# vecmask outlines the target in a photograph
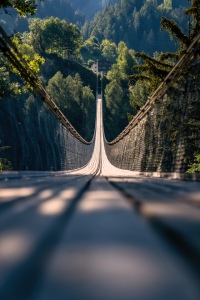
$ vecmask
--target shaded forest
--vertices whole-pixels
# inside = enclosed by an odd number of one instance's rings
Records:
[[[65,20],[67,23],[70,22],[76,25],[80,30],[84,23],[86,19],[84,15],[78,9],[76,12],[69,0],[46,0],[43,2],[38,1],[37,14],[37,18],[43,19],[47,19],[51,17],[58,18],[61,20]],[[8,34],[10,34],[14,31],[22,33],[29,30],[29,19],[36,17],[28,15],[26,17],[20,16],[16,12],[13,8],[9,8],[10,15],[5,13],[1,8],[0,11],[1,15],[0,24],[4,26]]]
[[[177,37],[171,38],[168,32],[170,28],[161,31],[161,20],[173,20],[182,31],[184,36],[188,35],[191,28],[188,27],[189,18],[183,7],[189,5],[188,0],[137,0],[103,1],[75,0],[72,4],[67,0],[47,0],[39,4],[36,16],[21,17],[17,14],[11,14],[14,9],[10,8],[11,16],[2,13],[1,23],[8,33],[13,33],[13,29],[21,34],[12,36],[14,42],[23,56],[37,75],[57,104],[78,132],[87,140],[91,140],[93,134],[95,118],[95,108],[96,76],[90,68],[93,62],[105,58],[112,62],[112,68],[103,79],[104,120],[106,137],[109,141],[113,140],[124,128],[145,102],[147,98],[176,60],[173,56],[165,57],[165,52],[173,54],[179,49],[181,40],[174,44]],[[34,100],[32,93],[1,55],[0,60],[0,71],[1,99],[8,97],[14,99],[26,98],[26,110]],[[94,5],[98,11],[92,20],[86,19],[84,12],[85,8],[92,13]],[[161,75],[155,76],[153,69],[158,70]],[[183,43],[182,52],[188,46]],[[129,83],[129,78],[133,78],[131,87]],[[143,77],[147,78],[147,81],[139,80]],[[158,64],[161,68],[157,68]]]
[[[174,19],[183,29],[187,29],[188,19],[185,15],[183,7],[173,8],[171,0],[165,0],[165,2],[160,5],[154,0],[143,1],[139,0],[121,0],[113,6],[111,5],[106,6],[103,12],[100,11],[96,14],[91,22],[86,21],[81,31],[85,40],[92,36],[94,36],[98,38],[100,42],[105,39],[106,39],[117,44],[121,41],[124,41],[128,47],[140,52],[144,51],[152,56],[155,51],[161,52],[170,51],[175,51],[176,49],[174,43],[170,38],[166,31],[160,31],[161,23],[161,17],[164,16],[168,19]],[[183,6],[183,2],[188,5],[188,1],[181,1]]]

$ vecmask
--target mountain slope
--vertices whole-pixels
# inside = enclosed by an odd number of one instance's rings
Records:
[[[114,4],[119,1],[117,0],[75,0],[71,1],[72,4],[74,9],[77,10],[79,9],[90,21],[98,11],[102,11],[106,5],[110,4],[109,3],[113,5]]]
[[[160,32],[162,15],[169,19],[173,19],[183,28],[188,28],[188,19],[185,15],[183,8],[166,9],[159,6],[156,0],[149,0],[144,2],[140,0],[121,0],[113,6],[111,5],[106,6],[103,12],[98,12],[90,24],[87,20],[82,28],[82,33],[85,40],[86,40],[90,37],[94,36],[99,39],[100,42],[105,39],[106,39],[117,44],[121,41],[123,41],[127,44],[128,48],[131,48],[138,52],[142,52],[143,51],[151,55],[155,52],[174,52],[175,50],[174,42],[170,40],[169,34],[165,31]]]
[[[72,5],[75,10],[75,11],[79,9],[90,21],[98,11],[102,11],[105,7],[105,6],[109,4],[113,5],[118,2],[120,1],[118,0],[71,0]],[[172,0],[172,7],[175,8],[179,8],[180,6],[184,7],[188,7],[188,0]],[[150,1],[148,0],[140,0],[140,4],[141,8],[143,6],[145,2]],[[163,0],[157,0],[157,4],[159,5],[163,3],[165,1]],[[137,4],[137,0],[135,0],[136,6]]]

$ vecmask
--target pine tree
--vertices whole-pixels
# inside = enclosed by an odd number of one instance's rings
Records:
[[[176,41],[180,46],[179,50],[174,54],[175,53],[166,53],[161,56],[161,60],[168,59],[166,58],[171,58],[175,61],[180,58],[191,42],[198,33],[199,33],[200,29],[200,0],[188,0],[188,2],[192,5],[185,10],[185,14],[189,17],[191,21],[189,25],[190,27],[188,31],[188,35],[184,34],[180,27],[178,25],[174,20],[169,20],[164,17],[162,17],[161,21],[162,27],[161,25],[161,30],[167,30],[172,38],[176,38]]]
[[[27,1],[15,0],[1,0],[0,4],[0,8],[3,8],[6,13],[9,13],[9,8],[15,8],[18,12],[20,16],[26,16],[26,14],[33,15],[35,15],[37,10],[38,5],[36,0]],[[39,0],[42,1],[44,0]]]
[[[135,57],[143,59],[144,64],[137,66],[133,67],[131,71],[138,71],[140,74],[135,74],[129,77],[130,82],[142,81],[146,81],[150,82],[149,87],[150,91],[154,91],[157,87],[163,80],[169,72],[173,65],[183,54],[190,44],[191,42],[200,30],[200,0],[187,0],[192,5],[185,10],[185,14],[192,19],[190,30],[188,30],[188,35],[184,34],[181,29],[174,20],[169,20],[162,16],[161,23],[161,30],[167,30],[170,34],[171,37],[176,38],[176,41],[180,46],[176,53],[171,53],[169,52],[161,54],[158,58],[154,58],[144,53],[135,53]],[[197,54],[197,60],[200,53],[200,49]]]

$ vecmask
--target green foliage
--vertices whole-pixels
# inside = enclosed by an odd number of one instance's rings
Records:
[[[0,171],[5,171],[12,170],[12,163],[5,158],[0,158]],[[10,148],[9,146],[3,146],[5,147],[0,147],[0,152]],[[1,141],[0,139],[0,143],[1,145]]]
[[[29,45],[25,43],[18,43],[17,40],[13,40],[14,44],[17,46],[18,50],[22,56],[26,61],[28,64],[30,68],[34,73],[35,75],[39,75],[40,67],[41,65],[45,63],[45,59],[38,54],[34,52],[34,47]],[[15,72],[16,73],[18,73],[17,69]],[[14,68],[13,70],[15,70]]]
[[[104,97],[105,96],[104,102],[105,100],[104,117],[105,133],[106,137],[109,141],[113,140],[127,125],[128,124],[127,113],[129,110],[132,114],[135,111],[131,108],[130,101],[130,93],[128,89],[124,89],[120,86],[116,80],[114,80],[109,83],[106,85]]]
[[[136,84],[130,87],[131,97],[131,105],[137,110],[138,110],[144,105],[146,101],[148,96],[149,96],[148,89],[148,85],[145,83],[137,81]]]
[[[93,36],[91,37],[87,40],[84,42],[83,49],[85,48],[86,49],[93,55],[96,56],[101,55],[99,40],[95,37]]]
[[[133,119],[133,116],[137,114],[137,113],[140,109],[145,103],[147,98],[148,93],[146,93],[146,85],[142,83],[137,82],[134,87],[133,85],[131,90],[131,87],[129,90],[132,94],[130,97],[130,103],[134,110],[134,115],[133,115],[128,112],[127,115],[129,122]]]
[[[136,113],[136,109],[132,107],[130,102],[131,92],[128,88],[128,81],[127,77],[131,72],[130,65],[135,66],[137,63],[133,50],[129,50],[124,42],[120,42],[118,45],[117,52],[118,57],[116,58],[117,63],[112,65],[111,69],[107,75],[107,80],[112,81],[106,85],[105,92],[105,101],[106,105],[105,121],[105,127],[106,137],[110,140],[114,139],[127,125],[133,116],[131,115]],[[111,124],[115,124],[114,129]]]
[[[80,11],[86,15],[87,19],[91,20],[94,17],[95,13],[101,10],[107,5],[112,4],[114,4],[119,1],[117,0],[73,0],[73,2],[72,3],[75,10],[79,9]]]
[[[9,69],[7,65],[8,65],[8,63],[5,59],[1,53],[0,55],[0,99],[11,96],[12,97],[17,97],[19,96],[21,92],[19,83],[14,80],[11,81]],[[10,64],[9,65],[10,67]]]
[[[123,91],[119,84],[118,84],[116,80],[114,80],[106,86],[105,93],[105,99],[107,111],[106,122],[107,128],[108,126],[110,130],[109,131],[111,135],[111,132],[113,136],[117,136],[122,120],[122,111],[123,103],[122,101]],[[108,140],[110,138],[106,135]]]
[[[114,63],[116,62],[117,54],[117,47],[114,43],[110,43],[107,39],[102,41],[101,45],[96,37],[92,36],[90,38],[85,41],[81,50],[81,52],[84,62],[88,64],[89,66],[89,60],[95,61],[100,60],[105,58]]]
[[[127,114],[128,122],[131,122],[133,118],[133,115],[132,114],[128,112]]]
[[[2,84],[1,84],[3,87],[1,92],[0,93],[0,97],[5,97],[6,95],[15,96],[19,95],[22,92],[19,88],[19,83],[17,83],[16,77],[18,77],[18,81],[20,81],[23,88],[25,90],[29,89],[32,90],[28,80],[25,80],[25,78],[23,82],[21,78],[21,74],[15,65],[14,65],[0,54],[0,80]],[[15,34],[12,40],[13,44],[17,47],[19,52],[27,63],[31,70],[37,75],[39,75],[40,70],[40,66],[45,63],[45,59],[38,54],[34,52],[34,48],[26,43],[22,43],[21,36],[22,35]],[[12,52],[15,57],[18,61],[20,60],[18,56],[16,56],[14,51],[15,50],[11,49]],[[13,74],[14,76],[11,84],[10,79],[10,78]],[[26,82],[26,84],[23,83]]]
[[[143,82],[148,82],[148,88],[149,92],[154,92],[157,87],[163,80],[169,72],[171,69],[173,65],[170,63],[161,61],[161,58],[153,58],[150,56],[144,53],[135,53],[135,57],[142,58],[144,62],[144,64],[134,66],[131,71],[136,71],[140,72],[133,75],[129,76],[130,83],[132,82],[134,83],[138,81]]]
[[[192,6],[185,10],[185,14],[190,16],[192,19],[189,25],[188,35],[184,34],[181,29],[175,21],[167,19],[163,16],[161,20],[162,25],[161,30],[166,29],[170,34],[171,38],[175,38],[177,43],[180,45],[178,51],[175,53],[166,52],[168,53],[163,53],[159,56],[153,58],[145,53],[136,53],[135,56],[143,60],[144,64],[137,66],[132,69],[133,71],[137,70],[140,74],[135,74],[129,77],[131,83],[132,82],[141,81],[150,83],[149,88],[150,91],[153,92],[163,80],[166,76],[172,67],[174,63],[181,57],[195,36],[200,30],[200,0],[188,0],[191,5]]]
[[[189,45],[194,38],[198,33],[200,30],[200,0],[188,0],[188,1],[190,5],[185,11],[185,15],[190,17],[189,22],[189,24],[188,35],[184,34],[180,27],[174,20],[169,20],[164,17],[162,17],[161,21],[162,27],[161,25],[161,30],[167,30],[170,34],[171,37],[176,39],[176,41],[180,46],[180,47],[177,53],[173,54],[174,53],[166,53],[168,54],[162,56],[162,59],[169,58],[169,57],[175,60],[176,60],[181,56],[184,51]]]
[[[122,81],[126,81],[126,86],[127,84],[127,76],[130,75],[131,71],[131,67],[130,67],[132,64],[132,67],[137,64],[136,58],[135,58],[133,50],[129,50],[124,42],[120,42],[118,45],[117,52],[118,57],[116,58],[117,63],[112,65],[112,69],[108,72],[107,77],[110,81],[115,80],[119,83],[118,84],[122,85]]]
[[[6,13],[9,13],[9,8],[14,8],[18,11],[20,16],[26,16],[26,14],[33,15],[37,14],[36,13],[37,7],[38,6],[37,1],[33,0],[26,1],[22,0],[1,0],[0,7],[1,8],[3,8]],[[42,1],[44,0],[39,0]]]
[[[89,59],[87,63],[88,63],[88,66],[91,66],[95,61],[96,60]]]
[[[74,61],[64,59],[56,54],[51,54],[45,53],[46,64],[42,65],[40,71],[40,75],[47,80],[51,79],[59,70],[63,75],[65,77],[70,76],[74,77],[77,72],[80,76],[84,86],[89,86],[95,95],[96,93],[96,74],[91,70]]]
[[[66,58],[70,58],[72,56],[77,58],[80,57],[80,50],[82,46],[83,39],[80,31],[77,26],[71,23],[67,23],[63,20],[62,22],[57,18],[52,17],[44,21],[38,19],[34,19],[30,21],[30,36],[29,40],[31,44],[38,53],[42,53],[46,50],[49,53],[56,53],[61,55]]]
[[[101,44],[102,55],[110,61],[114,63],[115,61],[116,63],[117,53],[117,47],[115,43],[111,43],[106,39],[107,40],[103,40]]]
[[[46,0],[38,6],[37,14],[39,18],[44,19],[46,19],[52,16],[52,17],[57,18],[61,20],[63,20],[67,23],[71,23],[76,25],[79,29],[84,24],[85,20],[85,16],[78,9],[74,9],[72,5],[74,1],[64,0]]]
[[[0,23],[5,22],[5,27],[8,33],[12,34],[14,30],[21,33],[28,30],[28,23],[31,18],[28,14],[32,14],[28,8],[32,7],[32,12],[34,11],[35,16],[37,12],[37,16],[42,19],[46,19],[50,17],[59,18],[60,20],[64,20],[68,23],[69,22],[76,25],[80,29],[85,21],[85,16],[78,10],[74,10],[69,0],[48,0],[42,1],[36,0],[32,1],[32,0],[27,1],[23,0],[19,1],[13,0],[2,0],[0,4],[0,9],[5,3],[10,5],[5,9],[7,13],[3,12],[1,13],[1,18]],[[13,3],[18,3],[16,2],[21,2],[22,9],[19,14],[13,8]],[[23,12],[25,8],[26,13]]]
[[[122,71],[119,70],[119,68],[117,64],[113,64],[112,67],[112,69],[108,72],[107,77],[110,81],[116,80],[118,84],[121,84],[122,79],[124,79],[124,74],[120,72]]]
[[[138,64],[135,58],[131,53],[126,46],[127,45],[123,42],[120,42],[118,46],[118,51],[119,55],[117,59],[117,64],[120,72],[125,75],[129,75],[133,72],[131,72],[131,68]]]
[[[41,55],[43,55],[45,51],[45,42],[42,28],[43,26],[43,22],[41,19],[37,18],[34,18],[29,20],[30,26],[29,24],[30,33],[23,33],[23,41],[27,43],[31,46],[32,46],[35,52]]]
[[[160,32],[160,22],[162,15],[168,19],[174,19],[176,23],[182,26],[187,27],[188,18],[184,14],[183,7],[175,6],[171,7],[171,0],[165,0],[163,4],[163,10],[159,5],[163,1],[147,0],[149,1],[133,0],[121,0],[113,6],[111,5],[106,6],[103,12],[98,12],[94,17],[90,24],[87,20],[81,30],[85,41],[91,36],[95,36],[99,39],[100,43],[106,39],[117,45],[120,41],[124,41],[129,49],[131,48],[138,52],[142,52],[143,51],[151,55],[156,51],[163,52],[165,51],[172,52],[176,50],[174,44],[170,39],[166,32]],[[182,5],[183,0],[176,4]],[[154,41],[160,41],[157,43]]]
[[[65,79],[59,70],[48,82],[47,90],[61,110],[76,129],[76,130],[88,140],[92,138],[94,128],[95,108],[95,98],[92,91],[88,86],[84,87],[79,74],[77,73],[73,79],[70,75]]]
[[[33,46],[31,46],[25,43],[21,44],[19,44],[18,47],[18,49],[21,55],[24,56],[25,54],[25,56],[30,58],[28,59],[34,59],[35,54],[36,54],[34,50]]]
[[[195,156],[195,159],[193,163],[187,166],[191,168],[185,173],[200,173],[200,154],[199,154]]]
[[[164,4],[163,2],[158,8],[162,10],[164,9],[168,10],[172,10],[172,0],[164,0]]]

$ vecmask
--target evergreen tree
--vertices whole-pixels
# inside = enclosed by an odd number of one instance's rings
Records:
[[[117,136],[119,128],[121,127],[120,125],[121,121],[120,117],[122,105],[122,101],[123,91],[119,84],[118,84],[116,80],[114,80],[106,86],[105,93],[105,98],[107,109],[109,110],[109,114],[107,117],[107,126],[110,127],[111,131],[113,131],[113,135],[116,136]]]
[[[153,29],[151,29],[147,38],[147,44],[149,45],[150,49],[150,53],[154,52],[155,42],[155,35]]]
[[[108,72],[107,77],[110,81],[116,80],[118,84],[121,84],[121,82],[124,77],[125,76],[121,73],[117,64],[113,64],[112,67],[112,69]]]
[[[80,50],[82,46],[83,40],[81,33],[77,26],[70,23],[67,24],[63,21],[62,20],[63,26],[63,33],[61,42],[61,46],[64,50],[68,58],[71,56],[78,57],[80,56]]]
[[[86,21],[82,27],[81,30],[82,35],[85,41],[86,40],[90,37],[90,24],[87,19]]]
[[[71,23],[67,23],[63,20],[62,22],[57,18],[52,17],[44,21],[43,21],[38,18],[30,21],[30,42],[33,46],[35,51],[41,55],[46,49],[47,52],[54,53],[54,52],[59,53],[68,58],[73,57],[80,57],[80,50],[82,46],[83,39],[80,31],[77,26]]]
[[[172,10],[172,0],[164,0],[164,4],[163,2],[159,7],[161,9]]]
[[[29,37],[30,41],[29,41],[31,45],[32,45],[35,52],[41,55],[44,53],[45,49],[45,43],[43,33],[42,31],[43,21],[38,18],[33,18],[35,19],[30,19],[29,23],[31,24],[29,25],[30,33]]]
[[[126,46],[125,43],[121,42],[120,42],[118,46],[118,51],[119,55],[117,59],[117,64],[119,69],[122,74],[126,75],[130,75],[131,73],[131,68],[136,65],[137,63],[135,58],[130,52]],[[130,67],[131,65],[132,67]]]
[[[101,55],[99,40],[94,36],[92,36],[87,40],[85,41],[83,46],[82,50],[87,49],[87,51],[88,51],[93,55],[97,55],[95,56]]]
[[[45,49],[50,51],[51,53],[55,51],[57,52],[60,47],[61,47],[62,41],[63,35],[62,37],[63,29],[63,23],[57,18],[54,19],[53,17],[50,18],[44,21],[42,28],[42,32],[44,37]]]
[[[36,0],[27,1],[15,0],[1,0],[0,4],[0,8],[3,8],[6,13],[9,13],[9,8],[15,8],[18,12],[20,16],[26,16],[26,14],[33,15],[35,16],[38,5]],[[44,0],[39,0],[42,1]]]
[[[103,40],[101,45],[102,55],[106,58],[108,59],[112,62],[116,62],[117,52],[117,48],[115,44],[113,43],[111,43],[107,40]]]
[[[185,14],[190,16],[192,20],[190,29],[188,31],[188,35],[185,34],[174,20],[169,20],[162,16],[161,22],[162,26],[161,28],[162,30],[166,29],[170,33],[171,37],[175,38],[178,44],[180,45],[178,51],[175,53],[166,52],[168,53],[162,53],[158,58],[154,58],[144,53],[136,53],[135,56],[144,60],[144,65],[136,66],[131,70],[135,71],[136,70],[140,72],[140,74],[136,74],[129,76],[130,82],[141,81],[146,81],[150,82],[149,88],[153,92],[157,87],[163,80],[166,76],[172,67],[174,62],[176,62],[183,54],[194,38],[200,30],[200,0],[187,0],[192,5],[185,10]],[[198,60],[198,54],[200,54],[200,50],[199,50],[196,57]]]
[[[85,139],[90,140],[92,137],[94,128],[95,108],[95,98],[92,91],[89,87],[84,87],[79,74],[77,73],[73,79],[70,75],[65,78],[59,70],[48,82],[47,90],[61,110],[76,129]]]
[[[93,19],[91,23],[86,22],[82,29],[82,33],[85,40],[91,36],[95,36],[99,39],[100,43],[107,38],[110,42],[114,42],[116,45],[121,41],[125,42],[128,47],[133,49],[138,52],[144,51],[152,55],[155,49],[151,44],[151,48],[147,42],[149,33],[153,31],[155,41],[162,34],[162,38],[166,42],[161,44],[157,43],[157,50],[164,52],[167,51],[172,52],[176,50],[174,43],[170,39],[170,38],[163,33],[160,33],[160,20],[162,16],[166,17],[168,19],[173,19],[180,25],[186,27],[187,25],[187,18],[184,14],[183,8],[177,9],[170,8],[171,0],[160,1],[154,0],[143,1],[139,0],[121,0],[113,6],[111,5],[106,6],[103,12],[98,12]],[[158,5],[163,4],[163,9]],[[168,8],[164,8],[164,3],[165,5]]]
[[[110,83],[106,85],[105,92],[105,99],[104,116],[107,116],[104,120],[105,130],[105,134],[108,141],[109,141],[113,140],[116,136],[120,134],[124,128],[128,125],[127,113],[128,111],[132,113],[134,113],[134,109],[131,107],[130,102],[130,93],[128,89],[123,90],[116,80],[114,80],[110,82]]]

